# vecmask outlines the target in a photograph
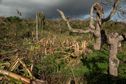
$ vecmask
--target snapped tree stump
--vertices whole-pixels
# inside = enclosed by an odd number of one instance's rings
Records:
[[[122,36],[117,33],[111,33],[108,37],[108,43],[110,44],[110,48],[109,61],[109,74],[113,76],[118,76],[118,69],[119,63],[119,59],[117,58],[118,48],[121,43],[122,40],[124,39],[123,36]]]

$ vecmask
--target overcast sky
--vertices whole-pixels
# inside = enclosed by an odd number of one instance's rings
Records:
[[[0,0],[0,16],[16,16],[17,14],[16,9],[17,9],[22,12],[22,16],[25,17],[33,17],[31,18],[35,17],[36,10],[37,11],[43,11],[46,16],[46,17],[50,18],[54,18],[59,16],[59,14],[56,10],[56,9],[60,9],[64,11],[65,15],[71,17],[83,17],[83,18],[87,17],[87,14],[89,14],[89,10],[91,6],[91,4],[96,0]]]

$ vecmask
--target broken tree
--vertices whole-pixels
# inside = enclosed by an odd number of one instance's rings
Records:
[[[109,61],[109,75],[116,76],[118,76],[118,72],[119,60],[117,57],[118,49],[118,47],[122,47],[119,45],[121,45],[121,41],[124,39],[123,36],[122,36],[117,33],[111,33],[108,37],[108,43],[110,44],[110,48]]]
[[[105,38],[103,37],[102,37],[101,33],[102,29],[103,28],[101,28],[103,23],[109,21],[111,18],[115,13],[117,9],[118,3],[119,5],[120,0],[115,0],[112,8],[109,15],[107,16],[109,17],[103,18],[102,17],[104,13],[103,8],[100,3],[97,2],[92,5],[90,13],[90,26],[89,24],[90,32],[94,35],[95,39],[94,48],[96,50],[100,50],[101,48],[102,42],[102,38]],[[96,18],[93,17],[93,13],[95,10],[96,14]],[[94,21],[95,19],[95,23]]]
[[[68,27],[69,31],[77,33],[87,33],[91,32],[94,36],[95,38],[94,49],[96,50],[100,50],[101,48],[102,42],[102,38],[101,31],[102,27],[101,29],[103,23],[111,19],[111,18],[115,13],[118,5],[120,1],[121,0],[115,0],[112,8],[109,15],[107,16],[109,17],[103,18],[102,17],[104,14],[103,8],[100,3],[97,2],[92,5],[90,12],[90,21],[88,30],[76,29],[72,28],[72,26],[71,26],[69,21],[65,16],[63,12],[64,11],[58,10],[60,9],[57,10],[60,14],[62,18],[66,23]],[[96,13],[96,17],[94,19],[93,15],[94,17],[94,11]]]
[[[94,48],[96,50],[100,50],[101,46],[101,26],[102,22],[101,19],[104,13],[103,14],[103,9],[101,5],[98,3],[96,3],[92,5],[90,15],[90,24],[89,29],[90,27],[90,32],[94,35],[95,39]],[[94,22],[93,13],[94,9],[96,12],[96,20],[94,24]]]
[[[45,17],[43,13],[41,12],[37,12],[36,15],[36,27],[35,31],[36,33],[35,38],[37,42],[39,39],[39,33],[38,29],[40,28],[44,29],[45,23]]]

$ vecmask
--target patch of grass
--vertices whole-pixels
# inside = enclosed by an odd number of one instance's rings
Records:
[[[41,78],[44,74],[47,76],[57,74],[63,74],[71,77],[74,73],[75,76],[80,76],[84,75],[90,78],[94,78],[91,81],[92,84],[98,80],[100,80],[100,77],[105,76],[105,80],[103,80],[103,81],[107,80],[106,76],[108,68],[108,61],[109,51],[108,45],[104,45],[100,51],[97,51],[93,50],[93,44],[94,42],[93,35],[89,34],[71,34],[68,30],[67,25],[61,20],[55,21],[47,20],[44,29],[40,28],[39,29],[39,40],[43,40],[47,42],[47,46],[44,46],[44,42],[39,44],[39,42],[35,42],[35,26],[34,21],[30,20],[28,21],[18,20],[18,18],[12,17],[8,18],[13,20],[9,21],[8,20],[6,24],[1,26],[0,29],[1,29],[0,34],[1,32],[0,39],[0,57],[2,58],[6,57],[8,59],[2,60],[1,58],[0,63],[0,64],[7,61],[11,62],[11,58],[15,56],[15,53],[9,53],[15,49],[19,49],[18,53],[20,57],[23,57],[25,62],[28,67],[33,63],[34,65],[33,71],[33,75],[37,78]],[[75,41],[79,43],[80,43],[85,40],[88,42],[88,48],[90,48],[93,52],[86,55],[85,54],[83,59],[80,55],[78,58],[71,58],[69,54],[69,53],[74,52],[69,48],[73,46],[68,46],[66,45],[70,45]],[[126,47],[125,42],[123,42],[122,49],[119,50],[118,57],[120,60],[119,72],[119,76],[123,78],[126,78],[126,68],[125,70],[126,64]],[[118,32],[121,34],[122,30],[124,32],[126,31],[125,26],[125,24],[112,22],[109,22],[104,24],[103,27],[106,31],[107,33],[114,32]],[[89,22],[79,21],[71,21],[73,28],[86,29],[87,29],[88,23]],[[44,48],[48,49],[46,50],[52,49],[56,50],[54,51],[56,52],[44,54]],[[73,66],[67,63],[71,61],[71,60],[75,60],[74,64],[76,64],[76,61],[81,61],[80,63],[74,66]],[[25,76],[29,75],[25,72],[16,71],[14,72],[19,72]],[[6,69],[5,66],[0,66],[0,69]],[[12,79],[11,81],[15,83],[19,84],[20,82],[19,83]],[[54,45],[50,45],[52,44],[54,39]],[[65,57],[67,58],[68,57],[70,59],[65,59]],[[18,21],[15,20],[17,19]]]

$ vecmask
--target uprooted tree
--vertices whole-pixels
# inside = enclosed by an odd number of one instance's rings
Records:
[[[91,32],[94,36],[95,38],[94,49],[96,50],[100,50],[101,49],[102,41],[101,31],[102,27],[101,29],[103,23],[109,21],[111,18],[115,13],[117,9],[118,5],[120,1],[121,0],[114,0],[114,3],[112,8],[111,9],[110,13],[106,18],[102,18],[104,14],[104,11],[102,5],[100,3],[96,2],[92,5],[90,12],[90,21],[88,30],[77,29],[73,29],[72,26],[71,26],[69,21],[65,16],[63,12],[64,11],[58,10],[60,9],[57,10],[60,14],[64,21],[66,22],[69,29],[69,31],[79,33],[87,33]],[[94,19],[94,11],[96,13],[96,17]]]
[[[117,57],[118,49],[118,47],[121,47],[121,41],[124,40],[123,36],[118,34],[119,33],[111,33],[108,37],[108,43],[110,44],[110,48],[109,59],[109,75],[116,76],[118,76],[118,72],[119,60]]]

